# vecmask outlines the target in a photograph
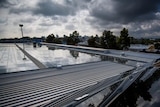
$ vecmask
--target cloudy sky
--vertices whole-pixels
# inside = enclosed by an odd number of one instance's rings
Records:
[[[137,37],[155,37],[160,38],[160,0],[0,0],[0,38],[8,38],[21,37],[21,34],[19,24],[24,24],[23,30],[24,32],[24,36],[37,37],[46,36],[52,33],[56,35],[57,33],[59,36],[68,35],[76,30],[82,35],[87,35],[89,36],[98,34],[100,36],[104,30],[111,30],[115,35],[119,35],[120,30],[125,27],[129,30],[130,36]]]

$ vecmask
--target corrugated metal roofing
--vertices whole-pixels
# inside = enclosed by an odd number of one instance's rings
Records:
[[[0,105],[3,106],[36,106],[44,104],[57,99],[64,96],[68,93],[85,88],[89,86],[97,84],[97,82],[101,81],[105,79],[119,74],[125,71],[128,71],[133,69],[133,67],[119,64],[111,62],[106,61],[102,61],[102,62],[83,64],[71,66],[67,66],[60,69],[52,68],[54,69],[46,69],[31,71],[15,73],[5,74],[0,75]]]

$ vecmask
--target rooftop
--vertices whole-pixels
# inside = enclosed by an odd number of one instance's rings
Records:
[[[46,46],[39,47],[35,48],[31,45],[25,45],[25,50],[22,49],[22,44],[17,44],[18,46],[14,44],[3,44],[0,46],[1,54],[0,52],[1,59],[0,61],[5,61],[1,65],[0,69],[4,69],[1,73],[0,78],[1,83],[0,84],[0,101],[1,99],[0,105],[5,106],[51,106],[61,106],[68,105],[88,104],[91,100],[89,99],[95,99],[97,105],[98,101],[102,101],[102,105],[109,101],[109,102],[120,93],[124,91],[138,79],[142,76],[144,80],[149,76],[151,72],[155,71],[157,68],[153,66],[155,60],[159,58],[159,55],[155,54],[142,53],[138,52],[125,51],[115,50],[110,50],[94,48],[86,47],[64,45],[52,44],[45,44]],[[38,67],[36,63],[34,63],[38,61],[47,67],[42,69]],[[104,96],[108,96],[106,100],[103,102]],[[26,60],[22,60],[25,53]],[[48,48],[52,48],[54,50],[48,50]],[[33,59],[38,60],[34,62]],[[69,49],[70,51],[66,50]]]

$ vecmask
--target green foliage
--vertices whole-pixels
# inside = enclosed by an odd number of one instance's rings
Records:
[[[55,43],[59,44],[62,43],[60,39],[61,38],[55,38],[54,34],[51,34],[47,36],[46,41],[48,43]]]
[[[95,37],[91,36],[88,40],[88,46],[95,47],[100,47],[100,42],[99,44],[100,41],[100,39],[97,34]]]
[[[71,34],[69,35],[71,36],[67,37],[67,44],[70,45],[77,45],[78,43],[79,41],[80,43],[80,39],[78,38],[79,34],[77,31],[75,31]]]
[[[155,49],[160,50],[160,42],[158,42],[154,44],[155,48]]]
[[[66,39],[67,43],[67,45],[74,45],[74,42],[72,37],[66,37],[67,41]]]
[[[110,49],[128,49],[131,43],[132,44],[143,44],[147,45],[150,44],[157,43],[159,44],[155,44],[155,48],[159,50],[160,50],[160,46],[159,46],[160,44],[159,43],[160,39],[152,40],[154,39],[147,39],[143,38],[139,39],[136,39],[132,37],[129,37],[128,30],[129,29],[123,28],[121,32],[120,30],[120,35],[119,37],[114,35],[113,36],[113,32],[105,30],[103,32],[101,37],[97,37],[99,36],[97,34],[94,38],[94,36],[91,36],[88,40],[88,46],[94,47],[98,47]],[[76,31],[73,32],[73,33],[68,36],[64,35],[64,37],[62,38],[55,37],[54,34],[47,35],[49,36],[46,38],[46,42],[51,43],[59,43],[59,44],[63,42],[64,44],[73,45],[77,45],[80,41],[79,37],[79,33]]]
[[[101,45],[103,48],[116,49],[117,45],[116,47],[116,38],[111,31],[108,31],[104,30],[103,34],[102,32],[101,41]]]
[[[130,38],[128,33],[128,29],[124,28],[123,29],[120,33],[120,37],[119,41],[120,49],[128,49],[130,45]]]
[[[54,38],[55,38],[54,34],[51,34],[47,36],[46,41],[48,43],[53,43]]]
[[[59,39],[61,38],[54,38],[53,41],[53,43],[61,44],[63,42]]]
[[[88,39],[88,45],[92,47],[95,47],[96,45],[96,38],[92,36]]]

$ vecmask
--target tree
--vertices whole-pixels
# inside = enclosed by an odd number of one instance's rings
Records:
[[[100,37],[99,39],[98,35],[94,36],[96,37],[92,36],[88,39],[88,46],[95,47],[100,47]]]
[[[74,44],[78,44],[79,41],[80,43],[80,39],[78,38],[79,34],[77,31],[74,31],[71,37],[73,37]]]
[[[104,30],[104,32],[102,34],[101,41],[101,45],[103,48],[116,49],[117,45],[116,47],[116,38],[111,31],[108,31]]]
[[[67,36],[65,35],[63,35],[63,42],[62,40],[63,44],[67,44]]]
[[[63,42],[59,39],[61,38],[54,38],[53,41],[53,43],[60,44]]]
[[[159,52],[160,48],[160,42],[158,42],[154,44],[155,50],[156,48]]]
[[[57,37],[55,38],[54,34],[51,34],[47,36],[46,41],[48,43],[54,43],[61,44],[63,42],[60,40],[61,39]]]
[[[71,34],[70,35],[67,39],[67,44],[72,45],[77,45],[78,43],[79,41],[80,43],[80,39],[78,38],[79,34],[77,31],[75,31]]]
[[[48,43],[53,43],[54,38],[55,38],[54,34],[51,34],[47,36],[46,41]]]
[[[95,47],[95,41],[96,41],[95,37],[91,36],[88,40],[88,45],[92,47]]]
[[[123,29],[120,33],[120,37],[119,42],[121,50],[122,49],[128,49],[130,45],[130,38],[128,33],[128,29],[124,28]]]

